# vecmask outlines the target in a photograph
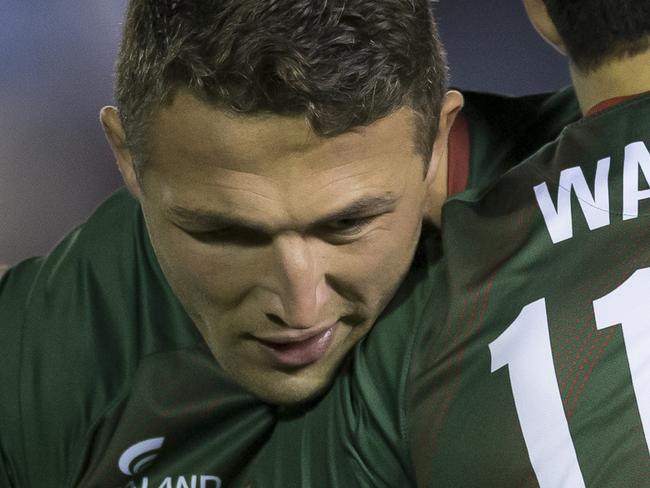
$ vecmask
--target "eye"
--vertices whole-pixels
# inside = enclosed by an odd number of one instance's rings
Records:
[[[227,227],[222,229],[210,231],[196,232],[185,231],[196,240],[205,244],[226,246],[231,245],[235,246],[250,247],[261,246],[270,242],[270,238],[263,234],[252,229],[233,227]]]
[[[344,236],[353,236],[359,233],[377,217],[375,216],[370,216],[366,217],[360,217],[340,219],[328,223],[324,226],[324,230],[329,233]]]

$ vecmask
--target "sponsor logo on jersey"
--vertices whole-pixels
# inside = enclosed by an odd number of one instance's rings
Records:
[[[158,455],[165,441],[165,437],[158,437],[141,441],[133,445],[124,451],[118,462],[118,466],[121,472],[128,476],[134,476],[140,473],[154,462]],[[131,481],[124,488],[221,488],[222,482],[219,477],[211,475],[187,475],[189,476],[166,477],[161,481],[157,483],[151,482],[149,478],[145,476],[139,482]]]
[[[120,457],[118,465],[121,472],[129,476],[134,475],[139,473],[156,459],[158,453],[164,442],[164,437],[159,437],[142,441],[128,448]]]

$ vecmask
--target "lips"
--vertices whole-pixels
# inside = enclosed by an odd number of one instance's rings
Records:
[[[298,338],[287,338],[257,339],[263,351],[269,358],[273,362],[281,366],[288,367],[296,367],[305,366],[315,362],[324,356],[331,346],[336,328],[336,324],[321,332],[310,336],[304,339]]]

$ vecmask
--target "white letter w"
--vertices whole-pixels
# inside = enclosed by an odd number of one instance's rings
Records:
[[[535,195],[551,238],[554,244],[573,237],[571,198],[571,191],[574,190],[590,231],[610,224],[608,178],[611,158],[606,158],[598,161],[593,196],[590,191],[581,168],[577,166],[563,170],[560,175],[558,189],[557,208],[555,208],[546,183],[542,183],[534,187]]]

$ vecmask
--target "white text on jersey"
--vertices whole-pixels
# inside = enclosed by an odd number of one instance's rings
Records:
[[[562,170],[559,179],[557,202],[557,208],[553,203],[547,183],[542,183],[534,187],[535,196],[551,238],[554,244],[573,237],[573,227],[571,201],[571,192],[575,193],[589,229],[594,230],[610,224],[610,212],[609,177],[611,156],[597,161],[593,195],[591,192],[581,168],[577,166]],[[622,220],[637,218],[639,213],[639,201],[650,198],[650,189],[639,190],[639,169],[643,173],[647,186],[650,181],[650,152],[644,142],[635,142],[625,146],[623,174],[623,205]]]
[[[133,481],[127,484],[125,488],[221,488],[222,483],[220,478],[214,476],[200,475],[202,476],[194,475],[190,477],[181,476],[177,478],[169,477],[165,478],[160,484],[150,484],[148,477],[143,478],[141,484],[137,484]]]

